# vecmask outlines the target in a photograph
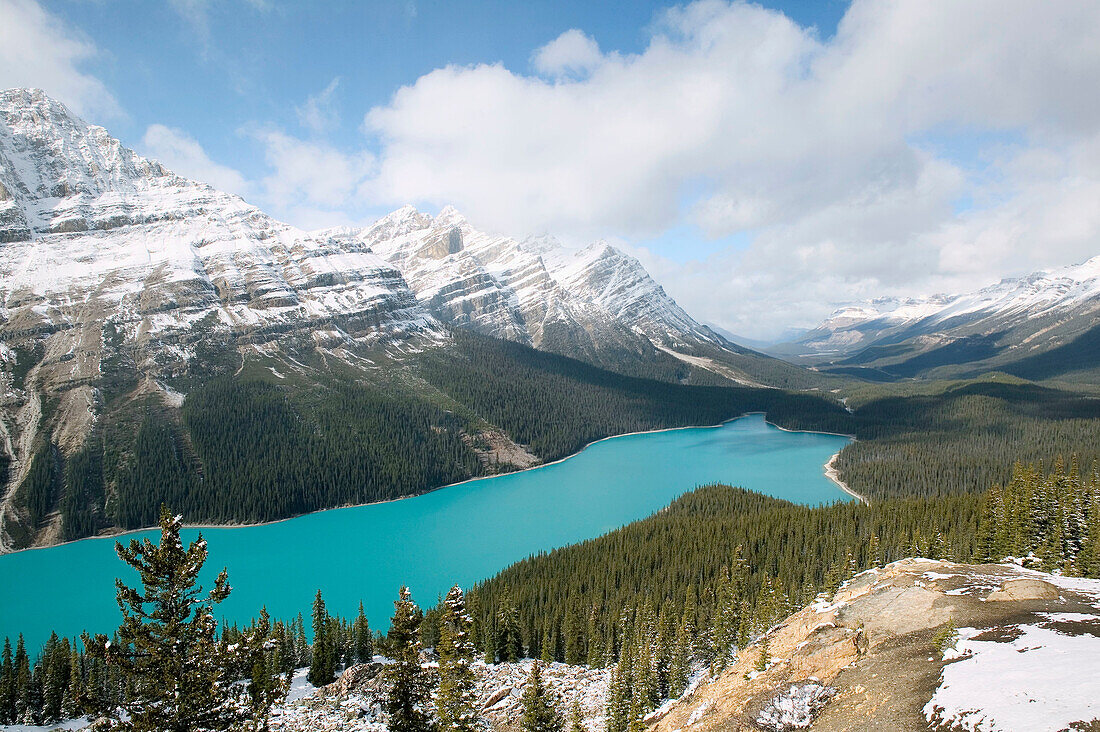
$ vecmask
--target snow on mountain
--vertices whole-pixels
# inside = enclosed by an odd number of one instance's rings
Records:
[[[709,677],[649,721],[652,732],[815,729],[820,730],[966,730],[970,732],[1028,732],[1085,729],[1100,715],[1097,675],[1100,664],[1100,580],[1064,577],[1006,564],[971,565],[921,558],[909,558],[859,573],[835,592],[790,615],[740,651],[728,669]]]
[[[1009,278],[974,292],[913,299],[884,298],[839,309],[816,328],[779,350],[792,355],[844,356],[877,343],[897,344],[920,337],[927,345],[940,346],[965,337],[998,337],[1004,341],[998,344],[1015,357],[1025,357],[1043,348],[1061,346],[1100,323],[1100,260],[1099,256],[1077,265],[1041,271],[1019,278]],[[1012,339],[1001,338],[1011,332]]]
[[[443,321],[540,348],[585,357],[603,350],[693,346],[700,343],[722,346],[723,340],[695,321],[653,280],[637,260],[601,241],[584,249],[569,249],[550,236],[519,240],[478,231],[454,207],[446,207],[434,218],[407,205],[361,230],[328,230],[319,233],[332,236],[351,236],[400,270],[423,304]]]
[[[0,288],[5,331],[73,328],[89,317],[106,319],[134,338],[189,329],[199,320],[241,336],[263,337],[263,329],[337,319],[343,324],[365,319],[390,334],[436,328],[434,322],[417,304],[396,270],[363,247],[349,248],[346,243],[314,237],[271,218],[239,198],[183,178],[121,146],[101,128],[87,125],[41,91],[16,89],[0,93],[0,175],[3,225],[0,236],[7,244],[0,251]]]
[[[21,480],[40,429],[65,451],[80,444],[99,416],[102,398],[92,383],[106,375],[108,364],[125,362],[167,401],[180,400],[160,380],[188,374],[198,349],[223,360],[237,349],[270,349],[282,342],[338,353],[346,347],[398,349],[443,338],[442,326],[420,304],[396,268],[361,245],[341,239],[314,236],[273,219],[240,198],[184,178],[122,146],[102,128],[89,125],[39,90],[14,89],[0,92],[0,336],[8,381],[0,421],[0,435],[14,459],[11,486]],[[56,404],[44,414],[43,403]]]

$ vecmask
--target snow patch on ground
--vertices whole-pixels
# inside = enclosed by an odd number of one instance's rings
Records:
[[[809,683],[800,685],[792,685],[788,691],[774,697],[764,709],[757,715],[756,724],[764,729],[779,732],[794,729],[801,729],[809,727],[816,715],[836,693],[836,689],[816,683]]]
[[[1074,723],[1100,718],[1100,637],[1091,634],[1073,635],[1042,627],[1019,626],[1021,634],[1013,640],[979,640],[961,637],[951,657],[962,659],[945,665],[941,684],[924,709],[925,717],[932,723],[975,732],[1057,732]]]

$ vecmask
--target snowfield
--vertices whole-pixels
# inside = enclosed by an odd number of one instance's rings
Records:
[[[1011,626],[1005,629],[1008,635],[1019,634],[1010,641],[999,633],[994,637],[982,634],[959,641],[953,655],[959,658],[944,666],[942,683],[925,707],[925,713],[930,722],[976,732],[1056,732],[1070,728],[1072,724],[1100,718],[1100,617],[1081,616],[1088,620],[1093,632],[1078,635],[1053,627],[1031,626]]]

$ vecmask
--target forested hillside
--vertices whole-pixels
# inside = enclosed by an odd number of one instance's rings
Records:
[[[707,486],[687,493],[657,514],[592,540],[520,561],[469,591],[463,610],[463,653],[496,663],[531,657],[599,667],[614,666],[608,703],[609,729],[622,731],[665,698],[679,694],[699,662],[719,671],[733,660],[733,654],[793,610],[832,592],[854,573],[908,556],[984,562],[1015,555],[1033,567],[1084,576],[1100,575],[1100,473],[1081,471],[1077,459],[1052,460],[1053,469],[1016,465],[1011,483],[987,489],[986,493],[876,501],[869,506],[853,502],[810,508],[726,486]],[[404,595],[399,599],[401,627],[373,634],[361,609],[355,620],[331,616],[319,591],[313,601],[312,621],[270,619],[265,612],[246,627],[226,626],[220,632],[219,649],[245,648],[249,662],[230,671],[249,681],[249,691],[275,692],[294,669],[309,664],[311,682],[328,683],[340,668],[372,660],[374,653],[419,660],[420,652],[450,653],[454,643],[455,603],[462,593],[455,588],[445,603],[423,613]],[[119,671],[93,650],[107,638],[75,640],[52,637],[40,652],[25,647],[21,637],[6,639],[0,665],[0,721],[54,722],[90,709],[100,712],[140,701]],[[161,522],[177,533],[180,522],[167,513]]]
[[[188,392],[179,409],[156,393],[103,392],[110,402],[82,447],[69,457],[58,445],[42,442],[14,498],[31,528],[14,536],[25,546],[58,515],[61,540],[77,539],[108,527],[135,528],[153,525],[164,502],[192,522],[264,522],[335,506],[367,503],[409,495],[513,466],[479,460],[482,431],[499,428],[538,462],[569,456],[593,440],[626,432],[717,423],[749,411],[762,411],[783,426],[841,429],[848,415],[837,403],[820,397],[772,389],[687,385],[630,377],[509,342],[457,331],[448,345],[388,363],[384,369],[333,368],[323,363],[290,363],[274,359],[175,382]]]
[[[654,516],[595,539],[521,561],[474,589],[470,597],[484,637],[497,637],[513,614],[524,647],[537,656],[548,638],[552,655],[563,658],[570,647],[589,663],[603,664],[619,641],[620,619],[646,606],[662,624],[689,625],[707,656],[708,634],[718,616],[724,586],[730,574],[737,575],[735,633],[753,634],[825,590],[831,590],[858,569],[913,555],[967,560],[975,553],[981,498],[975,495],[876,501],[869,506],[851,502],[811,509],[728,486],[710,486],[691,491]]]
[[[163,501],[194,522],[250,522],[271,520],[334,506],[364,503],[420,493],[439,486],[512,466],[479,459],[483,431],[498,429],[538,460],[549,461],[572,454],[593,440],[627,432],[714,423],[756,410],[781,427],[853,434],[858,440],[842,451],[835,466],[850,488],[871,499],[975,493],[1009,480],[1014,461],[1037,462],[1055,454],[1077,454],[1085,467],[1100,459],[1100,400],[1083,394],[1042,387],[1015,379],[953,382],[903,390],[897,387],[848,388],[850,412],[831,394],[729,386],[695,386],[623,376],[573,359],[458,330],[446,348],[432,348],[381,369],[326,368],[320,363],[294,364],[272,359],[179,382],[189,392],[178,409],[156,393],[135,396],[104,382],[107,409],[82,447],[70,456],[56,444],[41,442],[14,498],[31,528],[20,533],[13,523],[6,528],[24,546],[56,520],[61,540],[80,538],[112,526],[131,528],[152,525]]]

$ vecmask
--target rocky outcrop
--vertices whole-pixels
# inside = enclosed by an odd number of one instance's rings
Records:
[[[1100,581],[1062,578],[1006,565],[965,565],[912,558],[858,575],[831,598],[823,598],[769,630],[767,671],[755,670],[762,653],[761,639],[741,652],[732,668],[705,682],[650,723],[653,730],[693,732],[803,728],[794,723],[801,718],[814,730],[925,730],[931,728],[971,730],[1059,730],[1100,716],[1100,687],[1094,679],[1082,682],[1079,674],[1100,664]],[[1044,663],[1037,658],[1046,650],[1052,659],[1065,657],[1058,643],[1071,641],[1077,654],[1071,661]],[[957,705],[951,691],[964,682],[969,685],[963,706]],[[1027,716],[1003,700],[1023,700]],[[1004,644],[1028,637],[1010,649]]]
[[[310,690],[276,709],[272,729],[277,732],[383,732],[387,730],[382,705],[386,689],[381,663],[352,666],[334,683],[319,690]],[[591,732],[602,730],[610,676],[610,670],[550,663],[543,670],[543,680],[561,713],[568,720],[575,706],[580,710],[582,725]],[[481,716],[495,732],[515,732],[522,714],[521,698],[534,661],[524,660],[515,663],[487,664],[475,661],[476,693]]]

